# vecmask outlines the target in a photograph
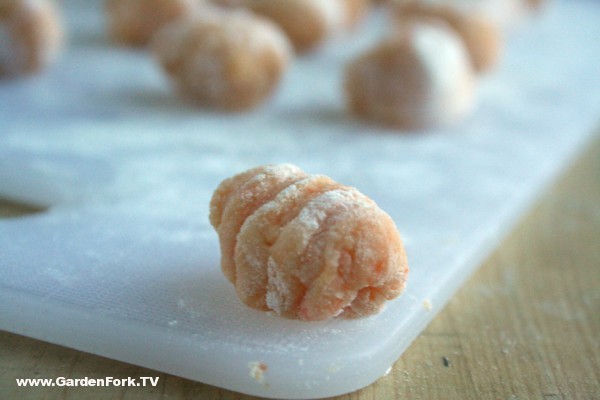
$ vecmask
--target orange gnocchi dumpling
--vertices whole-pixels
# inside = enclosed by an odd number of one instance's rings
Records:
[[[13,77],[21,75],[31,74],[43,69],[55,59],[62,46],[64,37],[63,29],[58,14],[52,2],[45,0],[0,0],[0,77]]]
[[[351,113],[364,120],[398,129],[425,129],[452,125],[466,116],[473,108],[475,101],[475,75],[464,45],[456,33],[440,20],[429,20],[427,21],[414,21],[399,28],[379,43],[350,62],[346,68],[344,81],[348,108]]]
[[[207,7],[199,10],[194,17],[172,23],[163,28],[155,37],[151,46],[157,59],[179,92],[201,106],[228,111],[238,111],[251,109],[266,101],[275,90],[288,66],[292,55],[291,48],[284,34],[272,23],[245,10],[229,10]]]
[[[400,235],[392,219],[371,200],[354,188],[342,185],[323,175],[308,175],[292,164],[262,166],[246,171],[222,182],[213,195],[210,207],[210,220],[220,238],[223,273],[234,285],[240,299],[250,307],[265,311],[270,310],[283,317],[308,321],[326,320],[334,317],[357,318],[379,313],[386,301],[398,297],[405,287],[408,271],[406,256]]]
[[[417,20],[426,20],[437,19],[445,23],[456,32],[463,42],[470,57],[471,62],[476,72],[482,73],[490,70],[498,64],[502,54],[503,39],[500,25],[484,10],[483,6],[475,7],[476,2],[468,1],[458,1],[448,2],[440,0],[399,0],[390,3],[397,23],[402,24]]]
[[[108,31],[110,36],[115,42],[131,46],[144,46],[148,44],[155,33],[167,24],[181,18],[191,15],[198,5],[199,0],[106,0],[106,6]]]
[[[336,33],[355,26],[363,17],[371,5],[367,0],[240,0],[213,0],[213,3],[228,7],[241,7],[246,8],[272,21],[279,26],[286,35],[298,53],[302,53],[313,49]]]

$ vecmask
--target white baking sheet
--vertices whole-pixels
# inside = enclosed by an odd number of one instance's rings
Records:
[[[343,63],[371,42],[380,24],[376,17],[365,30],[296,62],[273,101],[255,112],[229,116],[196,109],[174,97],[158,68],[145,52],[115,48],[104,39],[101,2],[64,1],[72,44],[60,62],[43,76],[12,82],[0,82],[0,196],[49,207],[45,213],[0,222],[0,328],[249,394],[278,398],[324,397],[349,392],[370,384],[387,370],[544,188],[591,137],[600,116],[600,4],[590,1],[560,1],[510,35],[503,64],[481,82],[479,107],[469,119],[455,128],[418,134],[388,131],[352,120],[344,112],[340,86]],[[208,223],[208,202],[215,187],[224,178],[257,164],[292,162],[309,172],[326,174],[369,195],[394,218],[404,237],[412,270],[406,294],[389,304],[382,314],[364,320],[305,323],[290,321],[244,307],[220,271],[217,237]],[[261,383],[249,374],[254,361],[269,366]],[[422,304],[427,299],[433,304],[430,311]]]

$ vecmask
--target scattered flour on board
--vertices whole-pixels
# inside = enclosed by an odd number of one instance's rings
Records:
[[[430,299],[425,299],[422,304],[424,308],[427,312],[431,312],[433,307]]]
[[[253,361],[248,363],[249,372],[249,376],[261,384],[265,384],[265,374],[268,368],[268,367],[265,363],[257,361]]]

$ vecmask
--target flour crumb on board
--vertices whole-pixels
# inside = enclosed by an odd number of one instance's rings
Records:
[[[423,300],[422,304],[424,308],[427,312],[431,312],[433,307],[432,303],[430,299],[426,299],[424,300]]]
[[[262,384],[266,383],[265,382],[265,372],[267,371],[268,367],[265,363],[256,361],[252,362],[249,362],[248,365],[250,371],[249,373],[250,377],[251,377],[259,383]]]
[[[391,372],[393,367],[391,365],[385,372],[383,376],[384,377],[388,376]]]
[[[343,367],[342,365],[334,363],[335,364],[331,364],[327,369],[328,372],[331,373],[336,373],[340,371]]]

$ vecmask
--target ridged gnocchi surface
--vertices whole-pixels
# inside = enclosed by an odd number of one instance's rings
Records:
[[[240,299],[249,306],[264,311],[271,310],[284,317],[309,321],[326,320],[334,317],[353,318],[368,316],[379,312],[386,301],[399,296],[405,287],[408,271],[406,256],[400,235],[392,219],[371,200],[354,188],[342,185],[323,175],[308,175],[292,164],[261,166],[239,174],[222,182],[213,195],[210,207],[210,221],[218,233],[220,241],[223,273],[234,285]]]

